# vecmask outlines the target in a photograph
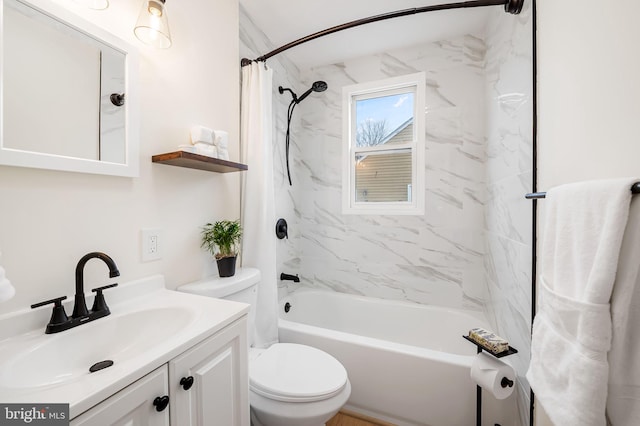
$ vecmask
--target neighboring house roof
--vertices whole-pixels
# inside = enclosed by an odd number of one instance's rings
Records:
[[[391,132],[381,141],[379,145],[391,143],[396,143],[405,142],[412,139],[413,133],[413,117],[411,117]]]

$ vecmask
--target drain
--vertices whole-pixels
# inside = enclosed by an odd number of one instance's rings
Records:
[[[92,373],[107,368],[113,365],[115,363],[111,360],[106,360],[95,363],[88,370]]]

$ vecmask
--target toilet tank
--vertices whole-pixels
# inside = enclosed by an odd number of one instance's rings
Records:
[[[249,310],[248,319],[248,333],[251,345],[253,341],[255,326],[255,306],[257,299],[257,288],[261,278],[260,272],[257,268],[244,267],[242,268],[237,268],[234,276],[222,278],[218,277],[210,277],[180,286],[176,289],[179,291],[193,294],[245,303],[251,305]]]

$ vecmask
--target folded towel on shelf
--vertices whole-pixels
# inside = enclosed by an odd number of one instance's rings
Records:
[[[207,144],[205,143],[196,143],[194,146],[195,149],[197,154],[206,156],[214,158],[218,158],[218,150],[216,146]]]
[[[212,145],[214,144],[213,134],[213,130],[203,126],[197,125],[192,127],[190,131],[191,141],[193,145],[200,143]]]
[[[218,147],[218,157],[219,159],[229,161],[229,154],[227,149]]]
[[[545,228],[541,249],[541,265],[538,285],[540,297],[539,309],[534,319],[530,366],[526,376],[537,398],[555,425],[605,426],[609,368],[607,356],[612,340],[612,326],[610,302],[631,200],[630,187],[639,179],[621,179],[585,182],[559,186],[548,191],[545,203]]]
[[[212,132],[213,136],[213,144],[217,146],[215,147],[226,149],[228,148],[228,134],[226,131],[220,130],[215,130]]]

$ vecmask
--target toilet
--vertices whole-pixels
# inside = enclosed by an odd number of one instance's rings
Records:
[[[248,316],[249,331],[249,394],[251,409],[251,422],[253,426],[320,426],[334,416],[347,401],[351,392],[351,386],[345,369],[340,362],[330,355],[316,348],[304,345],[288,343],[276,343],[265,349],[252,347],[255,324],[255,305],[257,298],[257,287],[261,279],[260,271],[254,268],[239,268],[233,277],[223,278],[213,277],[178,287],[178,291],[247,303],[251,305]]]

